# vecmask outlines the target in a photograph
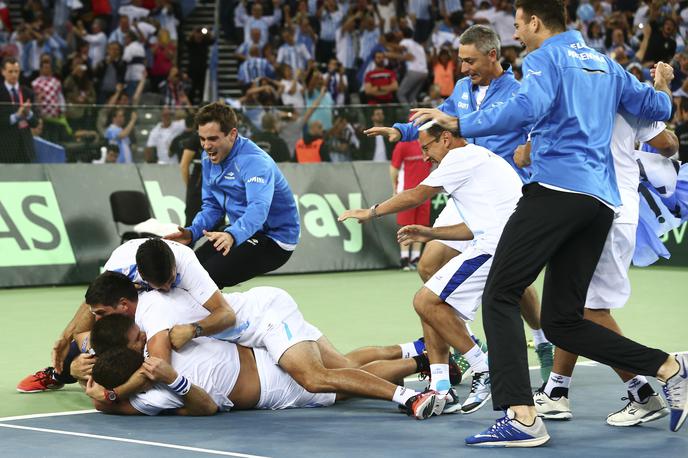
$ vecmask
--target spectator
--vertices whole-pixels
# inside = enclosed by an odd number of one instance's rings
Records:
[[[250,40],[250,30],[257,27],[261,33],[260,45],[263,46],[268,42],[269,34],[269,28],[280,23],[282,16],[281,9],[279,8],[280,0],[273,0],[274,10],[272,16],[263,16],[263,6],[258,2],[254,3],[251,9],[251,16],[245,19],[244,30],[244,41],[247,42]]]
[[[345,69],[341,63],[335,59],[330,59],[325,76],[328,91],[333,100],[336,105],[345,105],[348,93],[348,78],[345,72]]]
[[[377,162],[382,162],[390,160],[392,151],[394,145],[389,140],[387,136],[381,135],[369,137],[364,135],[362,139],[360,151],[356,159],[361,160],[371,160]],[[372,127],[385,127],[385,109],[377,107],[372,109],[371,118],[370,116]]]
[[[277,117],[273,114],[267,113],[262,118],[261,122],[262,131],[254,134],[251,138],[259,147],[269,154],[272,159],[276,162],[289,162],[292,158],[288,147],[285,141],[280,137],[278,125],[279,121]]]
[[[167,29],[161,28],[158,33],[157,38],[157,42],[152,46],[151,51],[153,61],[149,73],[151,81],[151,87],[157,90],[160,85],[167,77],[172,67],[176,65],[177,51],[176,45],[171,39]]]
[[[201,160],[203,151],[198,134],[195,127],[195,120],[193,115],[187,115],[186,122],[186,131],[172,141],[171,147],[171,151],[181,151],[180,168],[183,181],[186,187],[185,210],[185,226],[190,226],[197,213],[201,210],[202,202],[202,171]]]
[[[122,46],[117,42],[110,42],[107,46],[105,59],[94,68],[94,72],[97,83],[97,102],[101,104],[108,100],[115,92],[117,85],[124,82],[124,78],[126,71],[126,64],[122,59]]]
[[[480,9],[474,14],[473,19],[474,23],[490,25],[498,34],[502,46],[518,46],[521,44],[512,38],[515,32],[514,23],[513,2],[509,0],[493,0],[493,6],[485,9]],[[480,2],[484,5],[486,2]]]
[[[110,145],[110,144],[105,146],[105,155],[104,162],[110,164],[114,164],[118,162],[119,156],[119,147],[116,145]]]
[[[416,102],[418,94],[425,83],[428,75],[426,55],[424,49],[418,42],[413,39],[413,31],[409,28],[404,28],[402,32],[404,37],[400,44],[404,50],[399,58],[406,62],[406,73],[401,83],[397,92],[397,98],[401,103],[410,104]]]
[[[36,102],[40,108],[41,115],[48,125],[44,126],[45,136],[48,140],[53,137],[50,133],[50,126],[61,122],[57,119],[62,117],[62,112],[65,102],[61,81],[53,76],[53,72],[51,59],[49,55],[42,55],[39,77],[32,82],[32,87],[35,97]]]
[[[688,97],[680,97],[679,102],[677,105],[676,121],[676,126],[675,133],[679,140],[679,158],[680,162],[684,163],[688,162]]]
[[[360,147],[360,143],[352,126],[347,119],[342,115],[338,115],[335,120],[332,127],[327,134],[326,146],[331,162],[349,162],[358,155],[358,150]]]
[[[279,82],[278,94],[280,94],[282,105],[289,107],[293,107],[298,110],[303,108],[305,106],[305,102],[303,94],[304,89],[303,86],[299,80],[299,73],[293,71],[293,70],[290,66],[285,64],[281,68],[282,78]]]
[[[354,36],[356,29],[356,23],[360,20],[362,13],[358,12],[347,17],[347,18],[336,31],[336,59],[344,69],[349,84],[349,88],[352,92],[357,90],[355,64],[356,66],[356,55],[354,45]]]
[[[169,37],[173,42],[177,43],[178,39],[178,34],[177,29],[180,23],[179,16],[180,18],[180,13],[176,7],[175,9],[176,4],[171,0],[159,0],[160,5],[156,12],[155,17],[159,24],[161,29],[165,29],[169,33]]]
[[[17,48],[17,58],[21,67],[21,77],[23,82],[30,82],[37,74],[40,64],[40,51],[35,37],[43,35],[35,31],[30,25],[25,24],[20,26],[17,30],[14,42]]]
[[[74,28],[74,32],[83,40],[89,43],[89,47],[88,56],[90,60],[91,68],[96,68],[105,57],[108,41],[107,37],[103,31],[103,23],[100,19],[95,19],[91,27],[91,32],[89,35],[83,26]]]
[[[301,44],[306,47],[311,56],[315,56],[316,50],[316,45],[318,38],[312,27],[308,18],[304,18],[298,23],[298,27],[296,33],[296,43]]]
[[[394,195],[408,189],[413,189],[429,176],[432,163],[424,161],[419,140],[415,140],[407,142],[398,142],[394,148],[390,168],[390,173]],[[421,206],[397,213],[397,225],[403,226],[416,224],[426,226],[430,226],[430,200],[426,200]],[[400,265],[403,270],[415,270],[420,259],[422,243],[414,243],[409,247],[400,244]]]
[[[455,76],[457,69],[452,55],[449,49],[445,48],[442,48],[437,56],[433,58],[433,83],[438,86],[440,96],[445,98],[450,96],[454,88]]]
[[[159,88],[160,91],[163,96],[163,104],[172,107],[183,107],[190,106],[191,103],[187,95],[187,93],[191,87],[191,83],[186,75],[181,75],[177,66],[173,66],[170,70],[166,80],[160,83]]]
[[[643,65],[650,66],[655,63],[660,61],[669,62],[673,57],[676,51],[677,43],[675,38],[676,34],[676,23],[672,18],[668,17],[661,23],[656,20],[652,20],[643,26],[643,39],[637,54],[637,59],[643,63]]]
[[[238,71],[237,78],[243,85],[245,91],[256,80],[263,77],[274,78],[274,69],[268,60],[260,56],[260,52],[259,48],[254,46],[249,51],[249,58],[240,65]]]
[[[296,162],[301,164],[308,163],[313,163],[328,162],[329,158],[323,148],[324,138],[324,130],[322,124],[319,120],[313,120],[305,122],[304,132],[303,137],[297,141],[295,149],[295,158]]]
[[[367,104],[372,105],[390,103],[394,102],[394,95],[398,89],[398,84],[396,74],[385,67],[385,52],[379,51],[374,54],[375,68],[366,73],[364,80],[364,90],[367,97]]]
[[[90,115],[90,108],[85,105],[95,104],[96,98],[96,93],[92,82],[87,73],[87,65],[79,58],[72,60],[72,70],[69,76],[65,79],[64,86],[64,95],[68,104],[66,116],[70,126],[77,130],[84,129],[92,129],[92,123]]]
[[[306,105],[307,109],[306,114],[309,116],[304,115],[304,124],[306,124],[310,119],[320,121],[323,129],[327,132],[332,126],[332,108],[334,102],[330,94],[327,90],[327,85],[319,71],[312,68],[306,78],[307,83],[305,93]]]
[[[588,26],[586,37],[586,44],[591,48],[599,52],[604,54],[606,50],[604,43],[604,38],[603,34],[602,27],[598,21],[592,21]]]
[[[607,50],[607,54],[611,56],[612,53],[618,53],[618,48],[622,48],[625,54],[630,57],[634,56],[633,50],[629,44],[626,36],[626,32],[621,28],[614,28],[609,35],[609,39],[605,42]]]
[[[170,155],[170,145],[174,139],[184,131],[186,127],[184,119],[172,120],[173,113],[169,106],[164,106],[160,114],[160,120],[150,132],[144,152],[144,158],[147,163],[179,163],[180,156]]]
[[[214,40],[213,35],[207,31],[204,33],[202,27],[196,27],[190,34],[186,42],[188,58],[188,65],[186,73],[189,77],[192,83],[190,98],[193,103],[199,103],[203,96],[203,91],[205,78],[208,62],[208,53],[210,46]]]
[[[381,23],[380,25],[382,28],[383,33],[391,32],[396,24],[397,12],[395,2],[391,0],[379,0],[375,5],[376,11]]]
[[[146,78],[146,73],[145,64],[146,54],[143,45],[138,41],[138,37],[133,31],[129,31],[125,37],[125,45],[122,59],[126,64],[126,70],[124,78],[127,94],[131,96],[139,82]]]
[[[117,28],[113,30],[108,39],[108,42],[117,42],[124,47],[125,45],[125,37],[131,30],[130,24],[129,17],[125,15],[126,16],[120,16],[119,20],[119,24]]]
[[[626,70],[637,78],[640,82],[644,82],[645,80],[645,76],[643,71],[643,67],[638,63],[637,62],[633,62],[626,67]]]
[[[344,13],[339,8],[335,0],[324,0],[322,4],[318,9],[315,16],[320,24],[320,32],[316,46],[316,61],[321,62],[327,62],[335,56],[334,50],[336,46],[336,35],[342,21]]]
[[[431,18],[431,0],[408,0],[407,13],[413,24],[415,32],[412,36],[417,43],[424,44],[432,32],[434,24]]]
[[[251,47],[257,47],[260,51],[260,57],[263,57],[261,39],[261,30],[258,28],[253,28],[250,30],[249,41],[247,42],[243,42],[237,49],[235,55],[237,59],[242,61],[247,59],[249,56],[249,51]]]
[[[0,136],[6,144],[0,150],[0,163],[31,163],[35,157],[32,137],[30,128],[38,126],[38,117],[32,110],[33,93],[27,88],[19,85],[20,65],[17,59],[13,57],[5,57],[2,62],[2,75],[5,81],[0,88]]]
[[[149,16],[150,10],[141,6],[141,0],[131,0],[131,4],[119,7],[118,14],[122,17],[128,17],[130,23],[133,23],[138,20]]]
[[[436,107],[444,102],[444,98],[441,93],[439,85],[433,84],[429,87],[428,94],[422,100],[423,105],[432,107]]]
[[[375,26],[375,18],[370,13],[363,16],[361,23],[361,29],[359,51],[358,56],[361,61],[365,61],[369,56],[379,41],[381,35],[380,28]]]
[[[105,133],[105,137],[110,143],[118,146],[120,153],[118,159],[118,163],[133,163],[133,159],[130,136],[136,123],[138,115],[136,110],[132,110],[129,122],[125,125],[125,109],[121,108],[117,108],[112,113],[111,123]]]
[[[282,44],[278,50],[277,57],[277,63],[282,64],[288,64],[294,71],[305,71],[309,62],[313,59],[313,57],[303,44],[297,44],[295,41],[295,35],[293,29],[286,29],[281,33],[285,44]]]

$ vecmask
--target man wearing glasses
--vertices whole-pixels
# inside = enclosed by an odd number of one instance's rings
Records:
[[[479,409],[490,397],[490,386],[487,356],[472,339],[465,324],[465,320],[473,320],[479,306],[494,252],[506,221],[514,210],[521,195],[521,179],[505,160],[483,147],[473,144],[430,121],[418,130],[424,160],[440,164],[421,184],[368,209],[347,210],[339,218],[340,222],[353,217],[362,222],[381,216],[416,207],[440,192],[446,192],[450,197],[448,205],[454,205],[464,222],[450,226],[428,228],[417,225],[406,226],[400,229],[398,236],[399,242],[427,242],[434,239],[467,241],[464,250],[449,261],[430,278],[414,297],[414,307],[423,322],[425,342],[431,366],[431,389],[441,394],[449,394],[450,387],[447,361],[450,345],[462,354],[471,365],[474,375],[471,391],[462,408],[463,413],[471,413]]]

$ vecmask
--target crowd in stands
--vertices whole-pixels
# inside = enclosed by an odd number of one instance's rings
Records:
[[[209,48],[214,39],[207,29],[196,28],[186,37],[181,32],[181,12],[179,2],[174,0],[27,0],[21,3],[21,18],[12,22],[6,2],[0,2],[0,55],[9,66],[19,66],[19,84],[30,91],[27,96],[33,98],[33,104],[26,114],[40,119],[32,134],[48,142],[66,146],[68,160],[112,160],[112,153],[108,157],[106,145],[116,145],[110,151],[119,150],[117,162],[131,162],[134,158],[132,144],[145,144],[145,161],[176,162],[180,158],[171,156],[165,145],[169,145],[169,135],[176,136],[184,130],[184,120],[190,107],[201,102]],[[137,112],[132,108],[142,103],[142,97],[149,106],[158,105],[170,108],[156,113],[159,123],[150,129],[143,129],[149,138],[137,138]],[[189,56],[185,69],[179,66],[179,46],[186,46]],[[34,158],[35,151],[17,153],[18,157]],[[3,127],[8,129],[24,127],[16,124]],[[172,122],[171,117],[179,118],[181,122]]]
[[[315,162],[319,161],[390,160],[390,146],[364,137],[363,130],[375,124],[388,125],[407,118],[409,106],[437,106],[452,93],[455,81],[463,76],[458,51],[460,34],[472,24],[488,24],[500,34],[502,66],[511,66],[518,79],[524,54],[521,45],[513,39],[513,1],[502,0],[222,0],[222,37],[236,43],[235,57],[240,63],[236,77],[242,86],[242,97],[225,99],[240,115],[242,134],[255,139],[279,161]],[[43,139],[62,144],[83,143],[85,138],[102,140],[119,146],[119,162],[135,160],[178,162],[181,153],[164,150],[169,137],[182,133],[190,107],[201,103],[212,32],[198,27],[188,36],[181,35],[179,6],[176,0],[28,0],[22,4],[22,21],[11,23],[5,2],[0,1],[0,55],[15,57],[20,66],[20,83],[32,89]],[[657,61],[671,62],[677,75],[672,84],[677,112],[673,120],[685,157],[688,152],[688,56],[684,41],[688,27],[688,2],[676,0],[569,0],[568,4],[569,27],[580,30],[589,46],[611,57],[642,81],[650,80],[650,67]],[[152,100],[167,107],[152,140],[136,139],[136,111],[127,108],[156,93]],[[188,49],[188,66],[181,68],[177,65],[180,45]],[[94,108],[92,104],[108,104],[122,109]],[[131,154],[135,143],[147,145],[136,149],[145,154]]]

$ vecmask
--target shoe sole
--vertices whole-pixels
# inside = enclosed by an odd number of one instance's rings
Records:
[[[516,441],[487,442],[474,444],[465,444],[472,447],[491,447],[514,448],[530,448],[539,446],[544,444],[550,440],[550,436],[547,434],[545,436],[528,440]]]
[[[556,412],[536,413],[541,418],[549,420],[555,420],[564,421],[569,420],[573,418],[572,412],[560,411],[561,412]]]
[[[461,411],[462,405],[459,403],[453,405],[447,406],[445,403],[445,407],[442,413],[443,414],[453,414],[458,413]]]
[[[43,392],[60,390],[64,388],[64,386],[57,388],[49,388],[30,390],[25,390],[18,388],[16,388],[17,391],[21,393],[28,393],[26,394]]]
[[[424,400],[422,404],[418,408],[418,412],[416,408],[413,409],[414,413],[414,417],[419,420],[423,420],[428,418],[432,415],[435,408],[436,400],[436,396],[432,395]]]
[[[491,394],[487,394],[489,395],[480,403],[470,407],[469,408],[468,410],[461,410],[463,414],[470,414],[475,412],[481,408],[490,398],[491,400]],[[463,407],[466,408],[465,404]]]
[[[675,432],[679,431],[682,426],[688,417],[688,404],[687,402],[678,421],[672,428],[671,424],[670,427],[671,431]]]
[[[667,416],[670,412],[668,408],[665,408],[649,413],[645,416],[639,419],[631,421],[623,422],[610,422],[608,417],[606,423],[611,426],[618,427],[624,427],[635,426],[644,423],[650,422]]]

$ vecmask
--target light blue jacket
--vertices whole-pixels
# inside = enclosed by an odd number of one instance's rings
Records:
[[[611,59],[589,48],[578,31],[568,31],[545,40],[541,47],[527,56],[523,64],[524,77],[519,92],[503,105],[459,116],[461,131],[463,136],[474,137],[501,134],[532,125],[531,142],[532,176],[529,180],[595,196],[611,205],[621,206],[610,147],[610,142],[616,112],[621,107],[634,116],[652,120],[667,120],[671,114],[671,101],[668,95],[643,84]]]
[[[525,143],[527,139],[528,128],[518,128],[504,134],[465,138],[470,142],[486,148],[505,159],[514,169],[525,183],[530,175],[529,168],[520,168],[516,166],[513,160],[514,151],[517,146]],[[452,93],[442,104],[436,108],[454,117],[474,112],[478,109],[475,96],[476,92],[469,76],[458,80]],[[508,68],[501,76],[490,83],[480,109],[499,106],[518,92],[520,84],[514,77],[512,70]],[[410,141],[418,138],[418,129],[414,124],[410,123],[397,123],[392,126],[398,129],[402,135],[401,141]]]
[[[261,232],[274,240],[285,244],[296,245],[299,239],[300,229],[299,217],[293,194],[285,178],[273,160],[252,141],[242,136],[238,136],[228,156],[219,164],[212,164],[204,150],[202,160],[202,208],[188,228],[192,232],[194,241],[200,238],[203,230],[210,230],[227,214],[231,225],[224,230],[233,236],[236,246],[241,244],[257,232]]]

